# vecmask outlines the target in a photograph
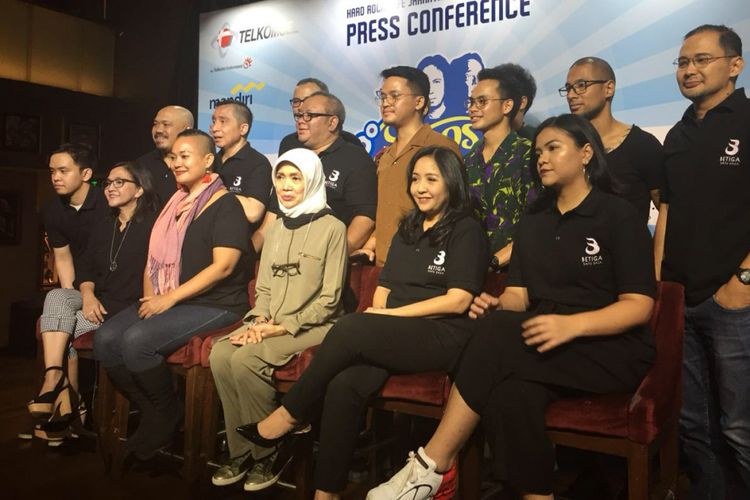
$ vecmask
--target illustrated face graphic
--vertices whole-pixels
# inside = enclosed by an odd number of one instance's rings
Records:
[[[423,70],[430,82],[430,93],[429,95],[431,108],[437,108],[443,103],[445,95],[445,77],[443,72],[435,65],[428,65]]]

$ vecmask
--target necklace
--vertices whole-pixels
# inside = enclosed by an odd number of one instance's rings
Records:
[[[130,219],[126,224],[126,228],[124,232],[123,236],[116,251],[113,257],[114,243],[119,218],[115,218],[113,226],[113,231],[109,255],[109,269],[112,273],[118,268],[116,260],[118,256],[127,235],[130,225]]]

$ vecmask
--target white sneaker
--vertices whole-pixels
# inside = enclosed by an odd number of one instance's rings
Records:
[[[421,446],[416,453],[410,452],[406,465],[388,481],[369,491],[366,500],[422,500],[431,499],[437,491],[443,479],[443,475],[435,472],[436,463],[425,454],[424,450]]]

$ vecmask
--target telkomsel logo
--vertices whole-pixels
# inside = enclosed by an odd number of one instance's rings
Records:
[[[229,24],[225,23],[216,36],[212,42],[212,47],[218,50],[221,57],[224,57],[228,51],[233,41],[237,34],[231,30]]]

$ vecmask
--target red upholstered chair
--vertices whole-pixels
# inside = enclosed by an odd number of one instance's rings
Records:
[[[675,495],[678,469],[678,436],[677,421],[681,404],[682,341],[684,329],[684,288],[676,283],[659,282],[658,295],[649,325],[655,340],[656,358],[653,366],[634,395],[612,395],[560,400],[549,406],[546,417],[550,438],[560,445],[625,457],[628,464],[628,484],[629,500],[647,500],[651,491],[660,492],[659,498],[664,498],[664,493],[670,491]],[[658,451],[660,479],[653,482],[649,476],[649,461]]]

